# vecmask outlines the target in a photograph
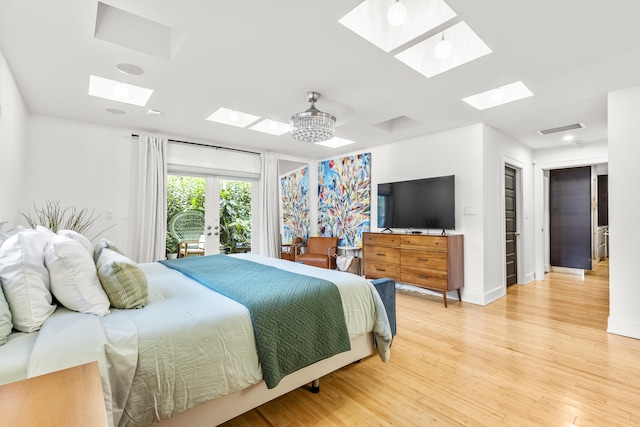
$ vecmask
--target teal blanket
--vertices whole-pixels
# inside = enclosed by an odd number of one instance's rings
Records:
[[[164,265],[180,272],[209,288],[242,304],[249,310],[253,324],[258,354],[264,379],[268,388],[275,388],[282,378],[299,369],[339,353],[350,350],[350,341],[345,321],[340,292],[334,284],[325,280],[286,271],[274,267],[223,255],[183,258],[177,260],[159,261]]]

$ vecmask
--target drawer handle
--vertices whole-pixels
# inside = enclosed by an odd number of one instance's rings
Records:
[[[385,269],[377,268],[376,267],[376,271],[386,272],[386,270]]]
[[[430,277],[423,275],[417,275],[418,278],[424,279],[428,279]]]
[[[423,261],[425,262],[429,260],[426,258],[417,258],[418,261]]]
[[[382,253],[377,253],[376,256],[386,256],[386,254]]]

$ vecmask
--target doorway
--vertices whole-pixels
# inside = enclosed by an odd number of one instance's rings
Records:
[[[167,257],[180,252],[181,256],[202,255],[211,255],[223,252],[227,253],[246,252],[251,251],[252,205],[253,188],[251,180],[233,179],[225,179],[214,176],[195,176],[176,172],[167,176]],[[183,243],[180,251],[180,233],[175,231],[177,215],[183,215],[184,212],[199,213],[195,218],[200,218],[199,229],[188,239],[190,243]]]
[[[592,170],[591,166],[564,169],[552,169],[549,174],[549,228],[550,250],[550,263],[552,267],[558,267],[581,270],[592,270],[592,245],[591,180]]]
[[[517,271],[517,238],[518,234],[517,229],[517,196],[516,169],[505,164],[505,230],[506,234],[505,238],[506,244],[505,250],[506,258],[506,287],[510,286],[518,282]]]

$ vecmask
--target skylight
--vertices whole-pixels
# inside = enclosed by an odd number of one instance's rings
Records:
[[[92,96],[98,97],[124,103],[140,106],[145,106],[153,92],[153,90],[101,77],[90,75],[89,87],[88,94]]]
[[[397,59],[429,78],[464,64],[493,52],[473,31],[464,21],[462,21],[411,47],[395,55]],[[443,33],[445,38],[450,44],[450,53],[445,57],[436,57],[436,48],[443,38]]]
[[[355,143],[355,141],[354,141],[349,140],[341,138],[335,137],[331,139],[326,141],[320,142],[315,143],[315,145],[320,145],[332,148],[336,148]]]
[[[265,133],[279,136],[290,131],[290,125],[269,119],[264,119],[251,127],[250,129]]]
[[[476,108],[479,110],[483,110],[532,96],[534,94],[520,81],[492,89],[463,99],[463,101]]]
[[[228,125],[244,128],[255,122],[261,117],[250,114],[222,107],[215,112],[209,116],[206,120]]]
[[[388,52],[424,34],[455,17],[456,13],[442,0],[402,0],[407,7],[408,12],[406,21],[401,26],[392,26],[387,19],[387,12],[393,0],[365,0],[339,20],[340,23],[373,44]]]

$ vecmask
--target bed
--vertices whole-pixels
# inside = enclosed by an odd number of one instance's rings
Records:
[[[39,331],[30,333],[13,332],[5,345],[0,346],[0,384],[42,374],[95,360],[99,362],[106,407],[113,426],[146,426],[154,424],[165,427],[190,425],[196,427],[217,425],[296,388],[309,383],[339,368],[377,352],[383,361],[388,361],[391,333],[383,303],[373,285],[362,277],[338,271],[320,269],[292,262],[250,254],[218,256],[280,271],[315,277],[335,284],[340,298],[348,342],[347,350],[320,359],[284,375],[275,379],[269,373],[265,379],[258,353],[262,350],[254,333],[254,311],[224,295],[214,291],[169,265],[159,263],[139,264],[148,281],[148,298],[144,308],[132,310],[111,309],[111,313],[102,317],[73,311],[61,306],[46,320]],[[334,335],[333,330],[324,330],[323,334]]]

